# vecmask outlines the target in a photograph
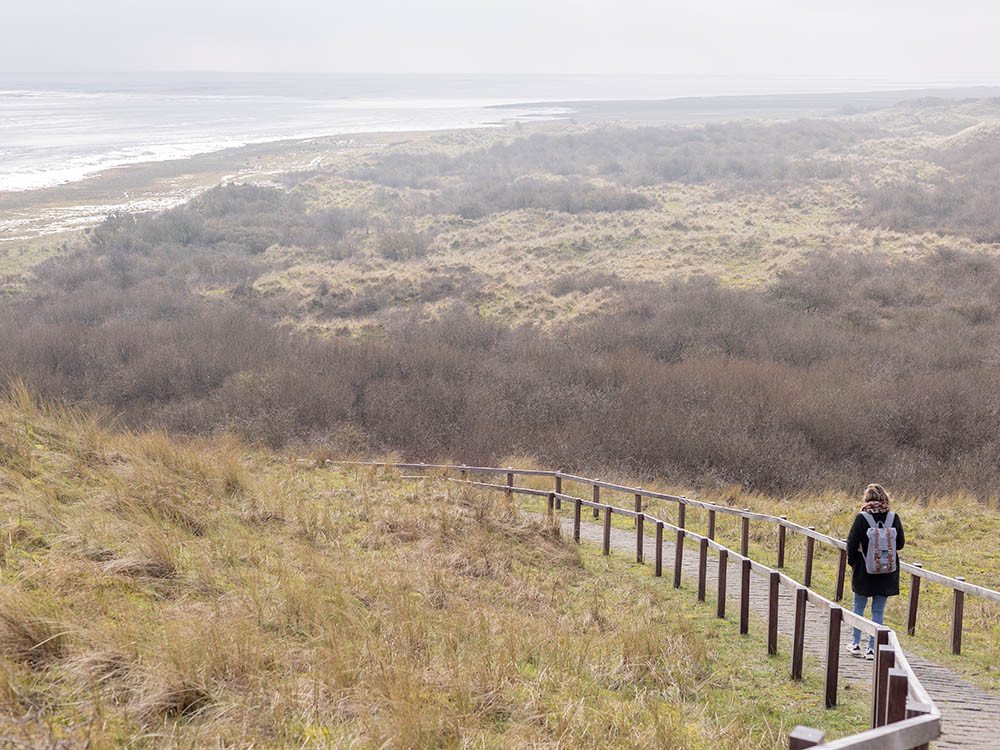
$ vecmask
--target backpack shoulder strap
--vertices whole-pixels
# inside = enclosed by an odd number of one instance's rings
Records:
[[[878,528],[876,523],[873,516],[867,512],[862,512],[858,514],[865,518],[866,521],[871,528]]]
[[[895,518],[895,514],[893,511],[889,511],[885,520],[885,528],[889,528],[893,526]]]

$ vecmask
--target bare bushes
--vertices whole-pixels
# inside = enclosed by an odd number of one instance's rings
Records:
[[[325,250],[338,257],[351,254],[350,232],[368,225],[368,213],[355,208],[331,207],[309,211],[299,196],[282,190],[251,185],[230,184],[215,188],[182,206],[158,214],[114,215],[87,232],[87,254],[53,261],[45,268],[46,277],[66,289],[79,288],[110,271],[122,289],[151,276],[167,276],[182,281],[196,273],[201,279],[234,283],[260,274],[262,253],[275,244]],[[95,265],[94,256],[103,259]]]
[[[816,152],[841,150],[863,140],[880,137],[878,129],[870,125],[813,120],[773,124],[729,123],[692,127],[597,128],[583,132],[561,135],[540,133],[455,157],[421,154],[392,154],[356,171],[353,176],[395,187],[427,188],[439,186],[446,178],[459,177],[471,184],[505,184],[514,178],[543,171],[557,176],[601,176],[625,185],[643,185],[670,181],[703,182],[718,179],[766,181],[811,178],[827,179],[840,175],[844,167],[840,163],[817,156]]]
[[[624,188],[672,182],[702,183],[723,180],[773,185],[841,177],[848,166],[830,156],[863,140],[880,137],[880,131],[868,125],[815,121],[771,124],[728,123],[694,127],[597,128],[578,133],[559,135],[537,133],[515,141],[457,155],[391,153],[355,169],[350,176],[387,187],[376,194],[380,208],[396,216],[424,214],[454,214],[473,221],[496,212],[530,208],[571,213],[625,211],[647,208],[655,203],[648,195]]]
[[[925,181],[907,180],[888,183],[870,188],[865,197],[866,203],[859,216],[864,223],[906,232],[934,231],[967,236],[978,242],[1000,243],[1000,221],[996,209],[996,196],[1000,188],[1000,134],[995,130],[984,130],[978,134],[982,137],[964,138],[957,136],[943,149],[925,151],[924,158],[942,168],[942,172]]]
[[[467,219],[476,219],[498,211],[525,209],[544,209],[573,214],[588,212],[630,211],[650,207],[654,203],[648,197],[636,192],[623,190],[611,185],[599,185],[578,178],[562,179],[541,179],[524,177],[510,182],[474,184],[466,184],[459,190],[444,193],[442,197],[443,207]]]
[[[880,255],[817,256],[764,291],[728,290],[705,278],[667,286],[630,287],[612,311],[565,329],[510,328],[456,307],[436,320],[399,323],[380,339],[319,341],[274,327],[235,301],[211,303],[182,296],[169,305],[163,295],[140,293],[141,285],[88,300],[81,292],[61,290],[4,306],[0,366],[6,374],[24,377],[46,395],[106,405],[125,422],[198,434],[228,429],[276,448],[292,442],[322,442],[366,450],[392,450],[414,459],[450,455],[472,463],[526,451],[548,464],[603,468],[780,491],[830,485],[849,486],[871,475],[914,488],[960,485],[987,494],[995,478],[989,465],[1000,429],[1000,380],[991,353],[1000,334],[1000,263],[987,255],[944,253],[919,261],[892,261]],[[187,514],[187,499],[151,488],[142,497],[125,498],[126,505],[195,535],[206,531]],[[600,288],[608,279],[587,273],[555,280],[554,291]],[[1,461],[30,468],[28,449],[20,440],[5,448]],[[328,296],[329,314],[351,301]]]
[[[554,279],[550,287],[551,294],[557,297],[564,296],[574,291],[579,291],[585,293],[603,288],[614,288],[622,285],[622,280],[616,275],[603,272],[591,271],[578,272],[580,273],[564,274]]]
[[[428,232],[418,231],[411,224],[383,229],[378,233],[377,242],[378,252],[385,258],[396,261],[408,260],[425,256],[429,249],[432,237]]]

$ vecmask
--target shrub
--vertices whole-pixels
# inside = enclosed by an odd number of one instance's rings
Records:
[[[541,133],[453,157],[436,154],[391,154],[355,171],[352,176],[394,187],[437,188],[445,179],[458,176],[471,185],[504,185],[519,177],[544,172],[560,176],[604,177],[626,185],[651,184],[664,181],[703,182],[724,178],[745,181],[779,182],[789,179],[828,179],[842,175],[844,167],[840,162],[824,158],[822,152],[836,152],[864,140],[880,137],[882,133],[872,125],[832,121],[804,120],[794,122],[769,124],[732,122],[695,127],[602,127],[578,133],[556,135]]]
[[[428,233],[415,230],[411,225],[405,227],[385,229],[379,233],[377,240],[377,247],[379,254],[388,259],[398,261],[424,257],[429,250],[431,238]]]
[[[929,181],[901,180],[872,187],[866,192],[864,208],[856,215],[864,224],[910,232],[936,231],[941,233],[965,235],[979,242],[1000,243],[1000,220],[995,209],[995,197],[1000,187],[1000,133],[994,130],[983,130],[972,134],[976,137],[954,139],[943,148],[926,150],[922,156],[943,170]]]
[[[552,296],[563,296],[574,291],[589,292],[597,289],[609,287],[613,288],[622,285],[622,280],[614,274],[592,271],[584,271],[582,272],[562,275],[553,280],[550,289]]]

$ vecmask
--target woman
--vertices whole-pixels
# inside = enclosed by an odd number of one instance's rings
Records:
[[[882,573],[869,573],[866,568],[865,559],[869,545],[868,532],[870,525],[864,514],[870,514],[876,524],[886,523],[890,511],[888,494],[880,484],[870,484],[865,490],[861,512],[855,518],[847,540],[848,561],[852,568],[852,589],[854,593],[854,613],[864,616],[869,597],[871,601],[871,620],[882,625],[887,597],[899,595],[899,563],[897,554],[892,572]],[[904,533],[898,515],[894,514],[890,525],[896,530],[895,550],[903,549],[904,544]],[[854,628],[852,643],[847,646],[847,652],[859,657],[863,654],[860,646],[861,630]],[[870,637],[867,650],[863,655],[870,660],[874,658],[874,637]]]

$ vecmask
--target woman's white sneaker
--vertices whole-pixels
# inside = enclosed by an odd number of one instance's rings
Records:
[[[848,654],[857,657],[862,657],[862,651],[859,644],[849,643],[845,648]]]
[[[868,648],[865,654],[865,659],[868,660],[874,660],[875,656],[874,651],[872,648]]]

